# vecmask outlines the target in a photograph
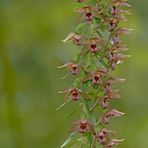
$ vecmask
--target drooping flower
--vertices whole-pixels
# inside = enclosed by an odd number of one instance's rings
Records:
[[[103,145],[105,145],[107,143],[108,139],[108,130],[105,128],[102,129],[97,133],[96,138],[99,143]]]
[[[111,109],[111,110],[105,113],[102,119],[102,121],[104,124],[108,124],[111,118],[114,117],[119,117],[123,115],[124,115],[124,113],[119,111],[115,109]]]
[[[116,15],[119,11],[117,7],[116,6],[112,6],[111,9],[111,13],[112,15]]]
[[[74,33],[74,32],[70,33],[63,41],[64,42],[72,41],[75,45],[80,46],[84,45],[83,44],[82,37],[82,35]]]
[[[111,147],[119,145],[120,143],[124,141],[124,139],[118,140],[120,139],[113,139],[111,140],[110,140],[108,144],[105,145],[105,148],[111,148]]]
[[[57,67],[60,68],[64,68],[64,67],[68,68],[73,75],[76,75],[78,72],[79,65],[75,63],[71,62],[67,62],[69,63],[65,63],[64,65],[60,66]]]
[[[127,0],[112,0],[110,1],[114,4],[112,5],[119,6],[123,6],[130,7],[130,4],[127,3]]]
[[[115,17],[111,18],[110,18],[109,22],[108,29],[110,32],[114,31],[117,26],[119,22],[117,18]]]

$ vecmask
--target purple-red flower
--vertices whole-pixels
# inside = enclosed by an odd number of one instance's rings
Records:
[[[112,4],[115,6],[123,6],[130,7],[130,4],[127,3],[127,0],[111,0]]]
[[[105,128],[101,129],[98,133],[97,132],[96,139],[100,144],[105,145],[108,140],[108,130]]]
[[[71,62],[69,62],[61,66],[58,66],[58,68],[64,68],[65,67],[69,69],[71,73],[71,74],[76,75],[78,72],[79,65],[75,63]]]
[[[80,96],[84,97],[86,99],[90,99],[90,98],[86,93],[79,89],[75,87],[71,87],[73,88],[69,88],[68,90],[58,92],[61,94],[62,93],[66,93],[65,97],[65,101],[70,97],[72,101],[78,101],[80,98]]]
[[[83,134],[89,131],[90,132],[93,134],[95,134],[94,128],[92,123],[90,121],[84,120],[78,120],[73,123],[74,127],[70,130],[70,132],[77,131]]]
[[[118,14],[119,11],[117,7],[116,6],[112,6],[111,9],[111,14],[114,15]]]
[[[94,17],[93,14],[96,10],[97,12],[97,9],[95,7],[88,5],[85,6],[80,8],[76,10],[76,12],[81,13],[83,13],[86,19],[86,21],[90,22],[91,21],[92,21]]]
[[[120,143],[124,141],[124,139],[118,140],[120,139],[111,139],[108,144],[105,145],[105,148],[111,148],[111,147],[119,145]]]
[[[110,32],[114,31],[117,26],[119,22],[119,20],[115,17],[111,18],[110,17],[108,28],[109,32]]]
[[[102,119],[102,123],[107,124],[108,124],[111,118],[114,117],[119,117],[123,115],[124,115],[124,113],[119,111],[115,109],[111,109],[111,110],[105,113]]]
[[[93,72],[92,72],[87,75],[86,76],[83,80],[83,82],[90,80],[92,80],[92,84],[95,85],[101,84],[103,81],[102,82],[102,77],[106,75],[106,70],[104,69],[100,69],[98,70],[97,70]]]
[[[83,36],[78,34],[71,32],[73,33],[71,33],[62,41],[65,42],[72,41],[73,43],[79,46],[82,46],[83,44],[82,37]]]
[[[91,39],[87,39],[89,40],[85,43],[90,50],[90,51],[94,53],[98,51],[100,48],[99,46],[101,45],[103,40],[100,38],[89,38]]]

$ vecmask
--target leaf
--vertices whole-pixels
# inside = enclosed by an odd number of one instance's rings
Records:
[[[59,147],[62,148],[66,146],[72,142],[73,139],[74,141],[75,132],[71,133],[64,143]]]
[[[94,17],[94,19],[96,23],[96,24],[100,24],[101,23],[101,19],[96,17]]]
[[[76,109],[73,110],[73,111],[67,114],[67,117],[69,117],[75,113],[76,111]]]
[[[103,37],[99,30],[97,30],[96,33],[101,37]]]
[[[73,85],[74,87],[78,87],[79,82],[79,78],[76,78],[74,81]]]
[[[87,25],[85,24],[87,23],[81,23],[77,25],[75,29],[76,34],[77,33],[80,33],[82,30],[83,26]]]
[[[58,110],[65,106],[66,105],[65,101],[63,104],[56,108],[56,110]]]

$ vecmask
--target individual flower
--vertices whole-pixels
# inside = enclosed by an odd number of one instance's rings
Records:
[[[95,85],[101,84],[103,81],[102,82],[102,77],[106,75],[106,70],[104,69],[101,69],[97,70],[88,74],[88,76],[87,74],[83,80],[83,82],[90,80],[92,80],[92,84]]]
[[[100,144],[105,145],[107,143],[108,139],[108,130],[105,128],[101,129],[98,133],[97,132],[96,139]]]
[[[129,34],[132,30],[133,29],[123,28],[118,28],[115,32],[116,35],[127,34]]]
[[[79,89],[74,87],[75,88],[69,88],[69,89],[65,91],[61,91],[58,93],[62,94],[60,93],[66,93],[65,97],[65,101],[70,97],[72,101],[78,101],[80,98],[80,96],[87,98],[85,99],[90,99],[88,95],[86,93]]]
[[[120,39],[118,35],[114,35],[111,39],[111,44],[114,46],[119,44],[120,43]]]
[[[93,125],[90,121],[84,120],[78,120],[73,123],[74,127],[70,130],[70,132],[77,131],[80,133],[84,134],[85,133],[89,131],[90,132],[93,134],[95,134],[95,133]]]
[[[112,4],[115,6],[123,6],[130,7],[130,6],[127,2],[127,0],[111,0]]]
[[[94,11],[98,10],[94,7],[89,5],[87,5],[85,6],[80,8],[76,10],[76,12],[81,13],[83,13],[86,19],[86,21],[90,22],[91,21],[93,20],[94,16],[93,15]]]
[[[102,121],[104,124],[108,124],[111,118],[114,117],[119,117],[125,114],[115,109],[111,109],[111,110],[105,113],[102,119]]]
[[[117,18],[115,17],[111,18],[110,17],[108,28],[109,32],[110,32],[114,31],[117,26],[119,22]]]
[[[129,48],[125,45],[122,45],[118,44],[116,45],[111,48],[110,47],[110,51],[114,52],[127,51],[128,49]]]
[[[119,145],[123,140],[124,142],[124,139],[118,140],[120,139],[113,139],[111,140],[110,140],[108,144],[105,145],[105,148],[111,148],[111,147]]]
[[[118,92],[120,91],[118,90],[111,90],[111,88],[108,88],[107,92],[105,88],[106,93],[105,94],[102,98],[101,103],[102,109],[105,109],[109,107],[109,101],[112,99],[117,99],[121,98],[121,97]]]
[[[121,78],[117,78],[110,76],[112,77],[108,77],[110,78],[105,82],[104,87],[104,91],[107,95],[108,91],[109,93],[112,88],[112,85],[116,83],[120,83],[125,81],[125,79]]]
[[[109,62],[110,64],[111,70],[115,70],[116,63],[117,64],[123,63],[123,61],[127,58],[131,56],[129,55],[118,54],[115,52],[111,52],[108,57]]]
[[[58,66],[58,68],[64,68],[64,67],[68,68],[68,71],[69,69],[72,75],[77,75],[78,74],[78,70],[79,66],[78,64],[71,62],[69,62],[61,66]]]
[[[102,110],[103,109],[107,109],[109,106],[109,99],[107,98],[102,98],[101,103]]]
[[[100,38],[89,38],[91,39],[87,39],[89,40],[85,43],[90,50],[90,51],[94,53],[98,51],[100,49],[99,46],[100,45],[102,44],[103,40]]]
[[[102,148],[106,148],[108,144],[109,144],[111,140],[110,141],[111,138],[110,137],[114,135],[115,131],[112,131],[105,128],[104,128],[100,129],[101,130],[97,133],[96,134],[95,136],[94,134],[94,142],[92,144],[91,148],[94,148],[95,143],[98,142],[104,147]]]
[[[119,11],[117,7],[116,6],[112,6],[111,9],[111,14],[114,15],[118,14]]]
[[[64,42],[71,41],[75,44],[79,46],[82,46],[83,45],[82,36],[83,35],[77,34],[73,32],[74,33],[70,33],[63,41]]]

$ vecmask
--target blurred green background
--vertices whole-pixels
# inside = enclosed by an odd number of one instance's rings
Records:
[[[76,22],[77,15],[73,12],[72,0],[0,0],[0,148],[56,148],[64,141],[67,136],[67,131],[71,126],[71,122],[79,117],[78,112],[69,117],[67,115],[73,111],[76,107],[76,105],[69,104],[64,108],[58,111],[54,110],[63,102],[63,96],[57,94],[57,92],[70,86],[72,81],[72,77],[64,80],[60,78],[66,74],[66,70],[58,70],[56,67],[63,64],[73,57],[73,55],[77,53],[77,49],[69,44],[63,44],[61,41],[68,33],[72,31]],[[126,112],[126,114],[123,118],[117,119],[110,124],[111,128],[119,131],[117,134],[117,138],[124,138],[127,140],[118,147],[120,148],[148,148],[148,93],[147,89],[148,75],[148,52],[147,48],[148,44],[148,0],[131,0],[133,16],[130,16],[129,21],[125,25],[134,29],[131,35],[125,38],[128,43],[132,57],[123,64],[118,67],[118,75],[127,79],[126,83],[125,83],[120,86],[123,100],[116,103],[113,105],[120,110]]]

